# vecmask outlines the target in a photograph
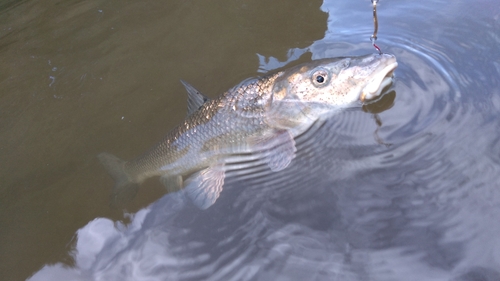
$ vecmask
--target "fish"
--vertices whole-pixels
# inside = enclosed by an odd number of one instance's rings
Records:
[[[288,167],[294,158],[297,150],[295,139],[319,120],[324,120],[346,109],[360,107],[366,102],[378,97],[384,88],[392,83],[394,71],[398,64],[394,54],[370,54],[361,56],[329,58],[317,60],[267,74],[261,77],[247,79],[215,98],[211,99],[186,82],[181,80],[188,93],[188,115],[186,119],[167,133],[162,140],[138,157],[129,161],[124,161],[113,155],[105,152],[98,155],[99,160],[115,181],[111,198],[112,202],[126,202],[135,196],[141,183],[148,178],[158,176],[168,190],[175,191],[183,189],[194,205],[203,210],[208,208],[214,204],[222,191],[227,172],[231,163],[250,163],[254,160],[259,160],[273,172],[278,172]]]

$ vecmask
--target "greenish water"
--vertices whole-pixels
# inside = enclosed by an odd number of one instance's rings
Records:
[[[500,75],[499,46],[500,9],[495,1],[379,1],[379,45],[384,52],[395,54],[399,61],[394,89],[380,109],[344,113],[309,138],[304,138],[294,165],[278,174],[263,173],[259,178],[232,178],[217,204],[203,212],[182,201],[180,194],[166,194],[156,178],[144,184],[125,212],[140,214],[128,219],[122,211],[108,207],[112,181],[95,157],[105,150],[128,160],[145,151],[186,116],[186,94],[179,79],[185,79],[212,98],[245,79],[291,62],[375,52],[369,41],[373,26],[370,1],[93,1],[5,1],[0,6],[0,212],[0,275],[2,280],[25,280],[37,272],[33,280],[55,279],[96,280],[254,280],[468,280],[500,280],[500,223],[500,122]],[[114,228],[112,221],[133,221],[134,228]]]

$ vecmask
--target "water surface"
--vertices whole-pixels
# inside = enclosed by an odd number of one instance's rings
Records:
[[[244,79],[285,65],[318,58],[374,53],[368,38],[373,30],[370,1],[290,1],[281,3],[265,1],[143,1],[139,2],[107,1],[12,1],[0,7],[0,57],[4,66],[0,73],[0,180],[0,275],[7,280],[40,280],[365,280],[500,280],[500,86],[499,35],[500,9],[494,1],[386,1],[379,2],[379,45],[384,52],[396,54],[399,63],[393,88],[381,101],[363,109],[345,112],[332,118],[324,126],[298,139],[298,155],[290,167],[278,173],[262,172],[252,177],[231,176],[215,206],[201,212],[179,193],[166,194],[156,178],[146,182],[133,202],[126,206],[126,212],[108,207],[112,181],[94,156],[105,150],[128,160],[143,152],[186,116],[186,96],[178,79],[187,80],[212,98]]]

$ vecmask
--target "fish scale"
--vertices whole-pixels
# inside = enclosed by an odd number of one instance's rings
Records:
[[[150,177],[158,176],[169,191],[184,189],[195,205],[202,209],[208,208],[215,202],[223,188],[227,162],[260,160],[267,164],[272,172],[276,172],[286,168],[296,155],[295,137],[303,133],[318,120],[331,117],[335,113],[347,108],[360,107],[365,100],[379,96],[383,88],[392,82],[392,74],[397,65],[395,56],[386,54],[373,54],[365,56],[325,59],[303,64],[257,78],[246,80],[211,101],[192,86],[182,81],[188,92],[188,117],[180,124],[174,128],[157,144],[137,158],[130,161],[124,161],[108,153],[102,153],[98,156],[101,162],[115,180],[112,198],[113,204],[119,205],[134,198],[141,182]]]

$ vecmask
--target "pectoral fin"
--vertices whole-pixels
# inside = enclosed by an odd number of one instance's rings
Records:
[[[272,171],[280,171],[286,168],[291,162],[295,156],[296,148],[295,141],[292,135],[286,130],[276,130],[272,132],[274,133],[264,136],[255,138],[256,146],[263,149],[261,153],[264,159],[264,160]]]
[[[210,167],[200,171],[190,176],[186,181],[185,191],[189,197],[197,207],[203,210],[206,209],[215,203],[221,192],[223,187],[225,177],[225,173],[221,166],[217,166],[213,167]]]

